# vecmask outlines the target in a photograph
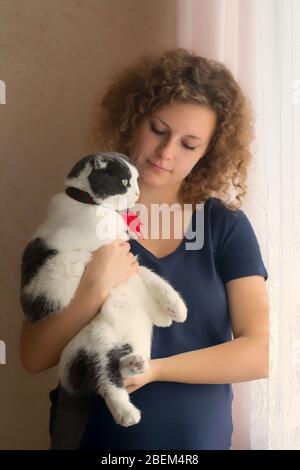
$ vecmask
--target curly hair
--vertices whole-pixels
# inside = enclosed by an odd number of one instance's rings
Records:
[[[251,159],[250,145],[253,138],[253,113],[249,102],[231,72],[220,62],[199,56],[186,49],[176,48],[159,53],[143,56],[133,65],[124,69],[117,74],[103,97],[96,121],[95,138],[106,150],[118,151],[129,156],[135,130],[142,119],[163,106],[172,102],[183,103],[191,103],[208,106],[216,112],[217,124],[205,155],[200,159],[183,181],[180,190],[180,198],[182,202],[195,204],[204,202],[211,196],[218,197],[227,208],[234,211],[242,205],[242,200],[246,193],[246,184],[248,167]]]

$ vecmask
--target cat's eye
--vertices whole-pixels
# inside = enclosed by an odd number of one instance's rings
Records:
[[[122,182],[123,185],[126,186],[128,185],[129,181],[127,179],[123,179]]]

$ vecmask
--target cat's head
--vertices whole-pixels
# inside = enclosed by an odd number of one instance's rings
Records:
[[[77,162],[68,175],[65,181],[65,185],[75,187],[90,194],[96,203],[108,205],[117,210],[123,210],[134,206],[139,197],[140,192],[137,181],[139,175],[136,167],[132,164],[127,156],[117,152],[102,152],[90,155],[84,157]]]

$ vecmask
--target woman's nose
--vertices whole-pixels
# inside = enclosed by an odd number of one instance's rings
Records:
[[[164,159],[168,159],[169,160],[173,158],[175,153],[175,142],[170,140],[165,139],[163,142],[161,142],[157,149],[157,155]]]

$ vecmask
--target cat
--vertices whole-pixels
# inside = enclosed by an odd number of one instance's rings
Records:
[[[151,352],[152,326],[169,327],[173,321],[184,322],[187,316],[187,309],[183,299],[166,280],[149,269],[139,265],[138,271],[125,282],[113,288],[98,313],[64,348],[59,362],[60,400],[58,427],[60,436],[51,448],[77,448],[88,411],[85,398],[94,392],[98,393],[105,401],[116,423],[125,427],[137,424],[141,418],[141,411],[131,403],[129,395],[121,380],[126,376],[147,372]],[[140,195],[138,180],[139,172],[127,156],[117,152],[101,152],[83,157],[77,162],[64,181],[67,190],[54,196],[49,203],[47,219],[33,234],[23,253],[21,269],[21,287],[20,300],[23,310],[29,321],[34,323],[55,312],[60,312],[71,301],[85,269],[91,258],[91,252],[119,237],[125,241],[136,236],[129,232],[122,213],[135,205]],[[81,429],[73,439],[65,435],[76,434],[75,413],[83,407]],[[64,414],[69,416],[68,420],[62,418]]]

